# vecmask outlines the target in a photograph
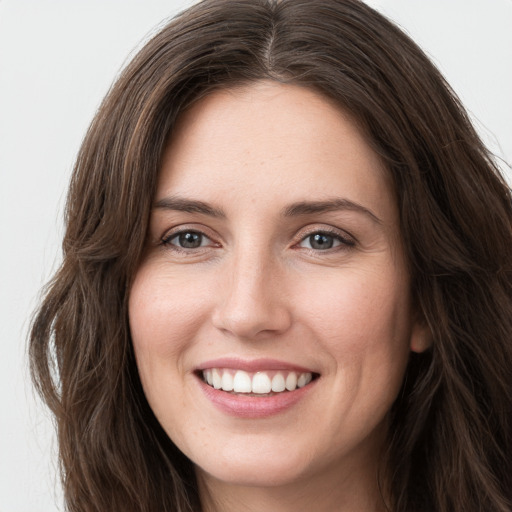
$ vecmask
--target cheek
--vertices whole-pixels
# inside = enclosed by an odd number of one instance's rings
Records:
[[[396,272],[391,272],[388,267],[386,272],[381,270],[344,272],[338,279],[330,279],[328,288],[313,288],[308,308],[304,303],[302,315],[314,333],[315,338],[322,346],[324,353],[329,354],[331,367],[336,375],[333,391],[333,408],[339,397],[347,401],[346,406],[357,410],[365,404],[383,412],[393,401],[401,385],[410,350],[411,325],[408,282]]]
[[[334,411],[331,420],[335,438],[332,445],[345,446],[345,441],[336,443],[336,439],[357,439],[363,434],[368,435],[385,417],[392,405],[400,389],[409,356],[409,345],[411,326],[408,293],[408,283],[395,274],[386,275],[376,272],[355,272],[349,277],[345,272],[343,279],[330,281],[330,290],[324,300],[311,300],[308,312],[309,323],[324,353],[329,355],[329,375],[334,375],[330,384],[331,393],[325,397],[325,409]]]
[[[163,386],[170,390],[175,389],[182,374],[184,351],[197,326],[197,318],[193,313],[192,298],[187,298],[187,294],[179,294],[179,285],[169,286],[169,281],[155,265],[143,264],[136,276],[130,292],[129,303],[129,321],[132,341],[140,378],[147,398],[150,403],[155,400],[159,389]]]
[[[206,306],[200,299],[206,295],[196,281],[192,283],[188,280],[171,274],[165,266],[150,262],[139,269],[130,292],[129,305],[129,321],[135,352],[149,353],[155,358],[172,359],[179,355],[183,347],[187,344],[200,325],[199,318]]]
[[[190,306],[192,299],[187,300],[187,294],[181,295],[177,286],[169,286],[169,281],[160,265],[150,262],[141,266],[132,285],[129,300],[129,321],[132,341],[139,375],[146,399],[158,419],[169,435],[174,434],[168,427],[174,425],[173,418],[180,417],[180,413],[186,406],[186,398],[181,391],[184,377],[184,352],[198,324]]]
[[[409,335],[411,320],[409,293],[407,280],[397,272],[377,267],[373,269],[343,271],[333,275],[328,281],[320,284],[309,283],[308,301],[302,304],[302,315],[322,333],[321,339],[332,342],[336,345],[336,341],[344,340],[362,350],[377,343],[384,338],[392,344],[401,342]]]

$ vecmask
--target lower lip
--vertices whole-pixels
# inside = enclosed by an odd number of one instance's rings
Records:
[[[202,391],[211,402],[221,411],[230,415],[242,418],[262,418],[267,417],[281,413],[291,408],[304,398],[316,384],[317,380],[314,380],[304,387],[291,391],[283,392],[270,396],[251,396],[227,392],[213,388],[198,378]]]

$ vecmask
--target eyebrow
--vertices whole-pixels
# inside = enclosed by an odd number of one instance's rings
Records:
[[[372,211],[358,203],[344,198],[335,198],[324,201],[302,201],[294,203],[284,208],[280,214],[284,217],[294,217],[328,212],[342,210],[356,211],[365,215],[378,224],[382,224],[382,222]],[[190,213],[197,213],[217,218],[226,218],[226,214],[222,209],[214,207],[206,202],[173,196],[161,199],[154,203],[153,208],[156,209],[179,211]]]
[[[342,210],[348,210],[361,213],[369,217],[375,222],[382,225],[381,219],[374,214],[371,210],[356,202],[343,198],[335,198],[324,201],[303,201],[294,203],[284,208],[282,215],[286,217],[292,217],[304,215],[308,215],[328,212]]]
[[[176,197],[166,197],[155,202],[153,206],[154,209],[160,209],[178,211],[190,213],[197,213],[217,218],[225,218],[226,216],[223,210],[214,207],[202,201]]]

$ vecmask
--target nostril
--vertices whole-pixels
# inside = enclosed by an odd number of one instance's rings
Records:
[[[260,303],[244,304],[226,305],[217,309],[214,313],[212,319],[214,326],[225,333],[233,335],[241,339],[255,340],[285,332],[291,326],[291,316],[287,308],[281,305],[272,304],[269,302],[265,301]]]

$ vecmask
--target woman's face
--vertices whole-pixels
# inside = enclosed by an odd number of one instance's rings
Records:
[[[147,253],[134,280],[129,303],[130,325],[139,373],[148,402],[168,436],[192,460],[203,478],[233,484],[282,485],[331,474],[358,478],[373,472],[386,432],[386,416],[400,388],[410,350],[422,350],[421,328],[413,322],[409,281],[400,240],[397,207],[387,173],[350,118],[321,95],[297,86],[263,82],[242,88],[216,92],[198,102],[182,116],[165,153],[150,223]]]

